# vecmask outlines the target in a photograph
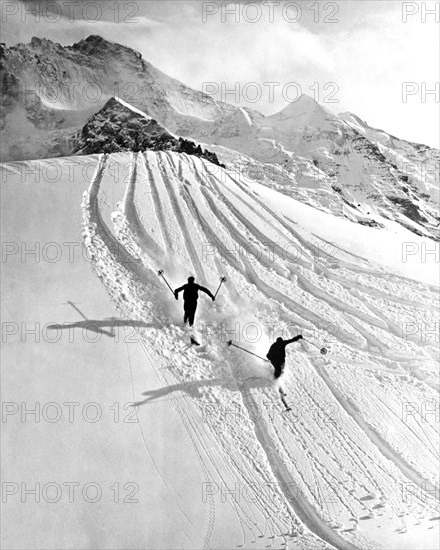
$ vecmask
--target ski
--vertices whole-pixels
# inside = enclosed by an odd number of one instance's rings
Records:
[[[190,337],[191,344],[196,346],[200,346],[200,343],[192,337]]]
[[[282,387],[279,387],[279,391],[283,405],[285,406],[285,411],[283,412],[287,412],[291,410],[291,407],[290,407],[285,399],[285,397],[287,394],[283,389]]]

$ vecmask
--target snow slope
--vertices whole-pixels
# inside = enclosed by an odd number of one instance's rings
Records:
[[[1,396],[3,407],[2,426],[2,492],[8,483],[18,484],[18,491],[1,503],[1,547],[12,549],[124,548],[137,549],[202,548],[208,544],[221,548],[225,524],[233,538],[240,540],[242,527],[233,506],[214,507],[210,497],[203,501],[201,495],[203,484],[209,480],[220,485],[222,479],[231,487],[235,477],[214,456],[212,463],[205,458],[203,424],[198,432],[197,446],[186,432],[195,420],[188,415],[183,425],[179,404],[139,344],[138,331],[146,323],[134,316],[120,317],[108,298],[104,287],[91,270],[91,258],[86,254],[82,232],[82,194],[88,187],[98,160],[95,155],[50,161],[10,163],[1,166],[2,226],[3,256],[1,284],[2,310]],[[118,190],[118,181],[123,195],[129,170],[126,166],[127,156],[112,155],[120,163],[118,172],[113,163],[112,192],[100,208],[104,210]],[[87,483],[98,484],[103,493],[97,502],[87,502],[81,493]],[[264,531],[266,525],[250,502],[243,507],[249,515],[258,519],[258,527]],[[47,483],[57,484],[62,492],[58,502],[48,502],[45,497],[56,498],[56,484],[45,494],[42,490]],[[131,403],[145,398],[144,392],[148,393],[150,400],[134,414]],[[34,489],[40,483],[39,500],[23,491]],[[97,408],[102,412],[99,421],[88,422],[85,416],[95,419]],[[68,483],[77,484],[70,503]],[[119,502],[116,502],[115,483],[119,485]],[[38,417],[31,414],[39,406]],[[92,486],[89,497],[96,497]],[[138,502],[122,502],[128,498]],[[68,304],[69,299],[79,311]]]
[[[136,353],[143,357],[130,381],[119,379],[128,362],[116,355],[109,367],[96,363],[96,384],[139,404],[139,431],[112,443],[124,446],[127,468],[135,462],[149,483],[158,473],[147,460],[153,459],[167,486],[178,484],[176,500],[155,500],[156,508],[173,518],[188,516],[175,540],[162,540],[163,547],[258,548],[437,548],[439,532],[438,489],[438,416],[424,413],[438,405],[438,335],[428,332],[437,322],[436,264],[430,256],[423,264],[414,253],[406,264],[398,261],[403,242],[431,246],[434,242],[417,238],[399,225],[382,219],[385,228],[375,229],[329,215],[249,179],[244,184],[232,170],[228,172],[196,157],[170,152],[147,152],[80,157],[78,161],[93,168],[91,183],[75,180],[68,202],[59,190],[46,189],[20,184],[23,163],[4,165],[9,178],[7,199],[20,223],[14,225],[14,238],[29,239],[27,226],[17,210],[41,193],[61,212],[78,211],[82,189],[82,235],[94,270],[122,318],[138,323]],[[201,348],[190,347],[181,323],[182,302],[176,302],[156,272],[162,268],[174,289],[193,273],[199,282],[215,291],[220,275],[228,278],[215,303],[201,297],[197,318],[198,333],[204,344]],[[268,364],[226,344],[229,338],[263,357],[275,336],[301,333],[309,341],[290,346],[282,384],[293,411],[284,413]],[[157,547],[135,518],[127,524],[100,508],[101,531],[90,525],[87,540],[96,548],[103,531],[114,548],[135,525],[135,541],[119,547]],[[46,280],[44,307],[62,279],[63,298],[71,278],[61,266]],[[67,224],[61,214],[37,237],[63,239]],[[56,346],[40,353],[58,364],[76,356],[77,350]],[[82,269],[73,287],[97,284],[87,269]],[[101,457],[103,477],[109,478],[117,454]],[[145,448],[144,429],[153,438],[150,459],[139,458]],[[57,529],[46,536],[50,547],[64,547]],[[164,429],[164,417],[156,411],[165,402],[171,416],[170,429]],[[73,387],[93,390],[82,371]],[[10,459],[6,465],[14,475],[30,464],[25,459],[12,467]],[[23,444],[26,426],[14,425],[16,442]],[[18,342],[15,351],[32,364],[31,353]],[[34,201],[32,220],[48,213]],[[137,510],[151,520],[151,511],[145,501]],[[330,353],[323,357],[312,344],[329,347]],[[23,384],[30,371],[24,367],[16,377]],[[64,166],[73,159],[53,159],[55,165]],[[96,427],[102,442],[108,434],[105,428]],[[15,546],[28,544],[26,530]],[[66,446],[58,451],[70,465]],[[42,382],[55,374],[39,371]],[[18,514],[19,506],[3,513]],[[59,306],[54,306],[53,315],[61,315]],[[154,528],[170,530],[163,522]],[[23,315],[24,303],[14,311]],[[7,399],[19,400],[17,393]]]

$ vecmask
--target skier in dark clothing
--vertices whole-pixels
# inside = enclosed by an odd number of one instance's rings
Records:
[[[175,298],[178,300],[178,296],[181,291],[183,291],[184,309],[184,323],[189,322],[189,326],[193,326],[194,322],[195,313],[197,308],[198,292],[200,291],[204,292],[211,297],[212,301],[216,301],[214,295],[206,288],[199,285],[194,282],[195,278],[191,276],[188,279],[188,283],[179,288],[174,291]]]
[[[276,342],[272,344],[266,356],[269,361],[270,361],[274,368],[274,377],[276,381],[282,374],[284,370],[286,356],[285,349],[287,345],[296,341],[303,339],[303,335],[299,335],[288,340],[284,340],[280,337],[277,338]],[[285,399],[286,395],[287,395],[280,384],[278,390],[280,394],[282,403],[284,404],[286,411],[290,411],[291,409]]]
[[[280,337],[277,338],[276,342],[272,344],[266,356],[268,360],[272,363],[275,371],[274,374],[274,378],[277,379],[282,375],[284,368],[286,356],[285,348],[289,344],[297,341],[303,339],[303,335],[299,335],[288,340],[284,340]]]

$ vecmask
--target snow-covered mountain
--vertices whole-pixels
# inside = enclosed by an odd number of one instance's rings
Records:
[[[68,48],[39,38],[2,51],[2,159],[2,236],[4,243],[1,283],[4,355],[1,386],[4,408],[2,472],[8,489],[2,508],[2,543],[7,548],[277,548],[301,550],[437,550],[439,533],[439,480],[438,259],[435,255],[438,185],[433,168],[440,152],[376,130],[351,113],[335,115],[306,95],[272,116],[218,102],[164,75],[131,49],[92,36]],[[200,297],[194,330],[202,345],[191,346],[188,329],[182,325],[182,304],[170,293],[191,275],[214,292],[222,276],[227,278],[214,302]],[[292,410],[285,412],[271,366],[263,359],[275,337],[291,337],[301,331],[305,339],[288,347],[285,373],[280,381]],[[52,499],[58,484],[62,491],[59,502]],[[92,103],[92,88],[103,93]],[[170,288],[157,274],[162,269]]]
[[[9,140],[3,145],[2,160],[14,160],[52,156],[53,141],[62,140],[65,135],[80,130],[92,114],[100,110],[109,98],[117,96],[146,112],[173,132],[180,128],[179,135],[185,135],[181,128],[192,118],[196,121],[213,120],[223,113],[233,110],[232,106],[214,101],[210,96],[194,90],[169,77],[144,60],[139,53],[127,47],[107,41],[95,34],[71,46],[64,47],[45,39],[33,38],[29,45],[21,44],[1,50],[1,80],[3,92],[1,126]],[[47,141],[41,146],[42,138]]]
[[[71,140],[74,144],[72,153],[79,154],[110,153],[129,151],[135,152],[148,150],[159,151],[173,151],[197,156],[206,159],[219,166],[224,166],[219,162],[216,154],[202,149],[200,145],[186,139],[175,136],[149,115],[135,108],[119,98],[110,98],[101,110],[92,117],[84,126],[77,136],[73,136]]]
[[[203,144],[208,151],[216,152],[221,162],[243,174],[257,174],[264,183],[317,207],[360,223],[376,226],[378,214],[394,220],[420,235],[426,234],[438,239],[440,218],[438,212],[439,188],[438,171],[440,159],[439,151],[423,145],[411,143],[370,127],[357,116],[349,113],[335,115],[306,95],[271,116],[265,116],[257,111],[220,102],[169,77],[144,60],[139,52],[92,35],[76,44],[64,47],[44,39],[33,38],[30,44],[4,48],[1,53],[2,111],[0,122],[5,137],[1,155],[2,161],[51,157],[89,150],[77,146],[77,136],[88,132],[91,117],[101,110],[109,99],[115,96],[151,117],[171,132]],[[102,127],[116,125],[107,108],[98,116]],[[102,151],[110,151],[109,146],[102,135]]]

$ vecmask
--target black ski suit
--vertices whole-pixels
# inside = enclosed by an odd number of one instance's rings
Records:
[[[288,340],[284,340],[280,338],[274,343],[271,346],[266,356],[267,358],[272,364],[275,370],[274,375],[275,379],[279,378],[283,372],[285,363],[286,355],[285,349],[287,345],[303,338],[301,334]]]
[[[215,299],[212,293],[206,288],[199,285],[195,283],[188,283],[174,291],[175,298],[178,299],[178,295],[183,289],[184,311],[184,323],[189,322],[189,326],[193,326],[194,322],[194,319],[197,307],[198,293],[200,291],[205,292],[214,301]]]

